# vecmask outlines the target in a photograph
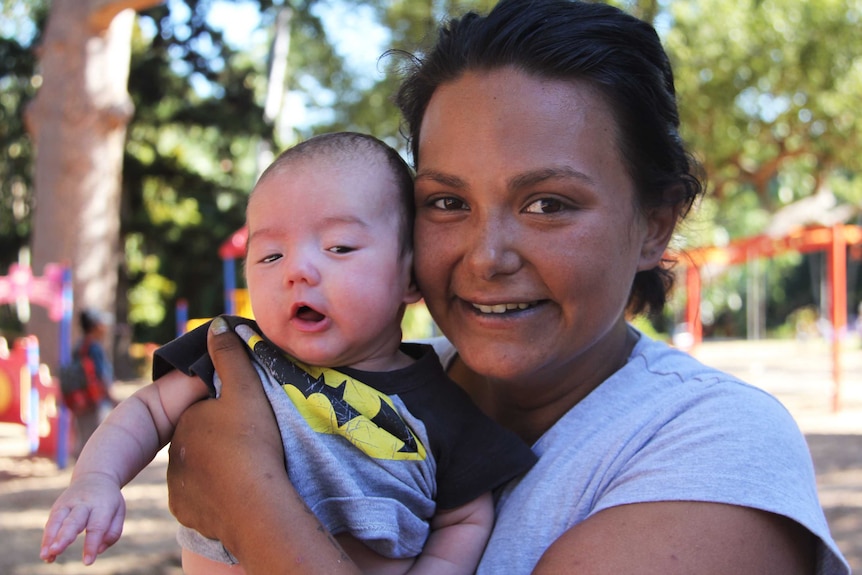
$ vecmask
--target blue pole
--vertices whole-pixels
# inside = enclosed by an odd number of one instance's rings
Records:
[[[73,304],[72,269],[64,266],[62,276],[61,296],[63,300],[63,313],[60,323],[59,357],[61,367],[71,363]],[[71,422],[71,415],[61,399],[58,407],[57,430],[57,443],[56,462],[59,469],[65,469],[68,463],[69,433]]]
[[[176,336],[178,337],[184,334],[186,330],[186,326],[188,322],[188,303],[186,299],[178,299],[176,306],[175,314],[176,328]]]
[[[236,288],[236,279],[235,260],[232,258],[226,258],[224,261],[223,269],[225,292],[225,304],[224,308],[226,313],[232,315],[236,313],[234,297],[234,293]]]

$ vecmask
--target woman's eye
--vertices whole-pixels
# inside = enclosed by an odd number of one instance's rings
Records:
[[[466,203],[457,198],[451,197],[445,197],[433,200],[430,204],[434,207],[441,210],[460,210],[467,209]]]
[[[548,214],[561,212],[565,209],[565,205],[559,200],[548,198],[541,198],[543,199],[535,200],[526,207],[525,212],[537,214]]]

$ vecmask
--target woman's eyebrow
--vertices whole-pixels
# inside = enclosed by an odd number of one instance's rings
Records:
[[[575,179],[591,185],[595,184],[594,179],[582,172],[567,166],[556,166],[532,170],[512,177],[509,181],[509,189],[517,189],[527,187],[552,179]]]
[[[453,188],[466,188],[467,186],[466,182],[462,179],[456,176],[433,170],[423,170],[418,172],[415,178],[416,182],[426,180],[438,183]]]
[[[591,185],[595,184],[594,179],[579,170],[566,166],[554,166],[532,170],[513,176],[508,183],[509,189],[517,189],[530,186],[545,181],[553,179],[575,179]],[[467,183],[460,177],[433,170],[425,170],[417,173],[415,180],[419,182],[425,180],[439,183],[451,188],[462,189],[468,187]]]

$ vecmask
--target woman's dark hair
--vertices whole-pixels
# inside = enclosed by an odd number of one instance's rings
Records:
[[[414,165],[419,163],[419,131],[426,108],[437,86],[457,80],[466,71],[513,67],[529,75],[556,80],[578,79],[587,81],[597,88],[610,106],[618,124],[618,148],[635,184],[641,209],[670,204],[678,205],[681,219],[703,191],[699,164],[687,153],[678,131],[679,123],[672,69],[654,27],[610,5],[564,0],[502,0],[486,17],[470,12],[441,26],[436,43],[425,56],[411,58],[407,74],[396,96],[396,102],[403,114]],[[673,282],[670,261],[663,261],[661,266],[636,273],[628,303],[629,312],[661,311]]]

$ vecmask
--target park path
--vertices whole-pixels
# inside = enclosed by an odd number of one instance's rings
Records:
[[[837,542],[856,572],[862,573],[862,345],[856,340],[847,342],[843,355],[842,410],[836,413],[832,409],[831,351],[824,341],[742,341],[708,342],[692,353],[706,363],[727,371],[776,395],[793,414],[807,438],[818,475],[818,489],[829,523]],[[175,523],[168,510],[164,476],[168,457],[163,450],[144,472],[125,488],[128,510],[124,535],[120,542],[98,559],[94,565],[86,568],[79,561],[81,547],[79,541],[54,565],[43,565],[38,558],[38,547],[47,510],[59,492],[69,481],[70,469],[59,471],[49,460],[27,457],[27,444],[20,427],[0,423],[0,575],[181,575],[179,556],[174,538]],[[137,385],[128,383],[121,387],[125,393],[131,393]]]

